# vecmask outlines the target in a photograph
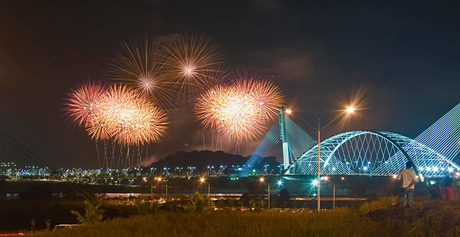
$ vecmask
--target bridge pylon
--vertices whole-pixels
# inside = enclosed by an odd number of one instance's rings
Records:
[[[285,106],[281,107],[280,112],[278,117],[278,121],[280,130],[280,134],[282,143],[283,161],[283,170],[285,170],[289,168],[292,162],[291,155],[291,150],[289,140],[287,133],[286,123],[285,116]]]

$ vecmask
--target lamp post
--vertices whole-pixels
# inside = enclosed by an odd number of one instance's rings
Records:
[[[330,180],[330,181],[333,185],[333,210],[335,210],[335,203],[336,199],[335,190],[335,181]],[[328,179],[327,175],[324,179],[327,181]],[[343,176],[342,179],[343,181]]]
[[[333,182],[333,210],[335,210],[335,203],[336,199],[335,190],[335,182]]]
[[[209,198],[210,195],[210,185],[209,181],[207,182],[208,186],[208,193],[207,194]],[[200,182],[203,183],[206,181],[204,178],[200,178]]]
[[[320,145],[321,130],[325,129],[327,127],[332,123],[345,115],[349,114],[354,113],[355,109],[355,108],[351,106],[347,108],[346,107],[345,111],[338,116],[334,118],[321,128],[320,118],[318,118],[318,124],[317,128],[316,128],[311,124],[310,123],[299,116],[299,117],[311,127],[314,128],[312,129],[317,129],[318,139],[317,138],[318,153],[318,157],[317,164],[318,162],[317,177],[317,211],[319,212],[321,208],[320,200],[321,202],[320,191],[321,178],[320,171],[321,173],[320,162],[320,158],[321,154]],[[292,110],[289,110],[288,114],[292,113]]]
[[[168,180],[165,179],[164,181],[166,186],[165,199],[167,203],[168,200]]]
[[[165,197],[166,202],[168,199],[168,183],[166,182],[169,182],[165,179],[160,178],[162,177],[158,177],[154,179],[158,180],[158,182],[160,182],[161,195],[163,195],[163,180],[166,184],[166,188]]]
[[[209,201],[209,205],[211,206],[210,191],[210,183],[209,181],[207,182],[208,186],[207,184],[208,188],[208,192],[207,196]],[[206,181],[204,178],[200,178],[200,182],[203,183]]]
[[[270,207],[270,184],[267,180],[267,203],[268,201],[267,208],[269,211]],[[264,178],[262,176],[260,179],[261,184],[262,183],[264,182]]]

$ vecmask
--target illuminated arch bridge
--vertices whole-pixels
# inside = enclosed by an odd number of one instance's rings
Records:
[[[415,171],[422,176],[442,176],[449,172],[460,171],[460,167],[454,163],[460,151],[460,103],[414,139],[393,132],[383,131],[351,131],[338,134],[325,140],[320,143],[320,174],[366,175],[387,176],[396,174],[405,167],[406,161],[412,161]],[[318,171],[318,143],[287,116],[282,107],[277,121],[271,128],[249,159],[240,175],[247,176],[253,168],[257,166],[265,156],[275,148],[277,143],[282,143],[283,163],[285,174],[296,175],[316,175]]]
[[[415,165],[416,173],[421,173],[425,176],[435,176],[445,172],[451,172],[460,168],[448,158],[423,144],[405,136],[396,133],[384,131],[349,131],[334,136],[327,139],[320,143],[320,174],[368,175],[385,176],[396,174],[405,167],[406,161],[412,161]],[[286,170],[286,174],[316,175],[318,171],[318,147],[316,145],[303,154]]]

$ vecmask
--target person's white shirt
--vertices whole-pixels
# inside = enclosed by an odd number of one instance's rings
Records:
[[[410,169],[405,169],[400,171],[397,177],[398,180],[402,180],[401,185],[402,183],[402,188],[407,188],[405,187],[409,186],[414,180],[415,182],[417,177],[415,172]],[[416,185],[412,185],[409,189],[414,189],[414,186]]]

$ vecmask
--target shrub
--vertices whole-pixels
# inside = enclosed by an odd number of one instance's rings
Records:
[[[190,200],[190,202],[187,206],[185,211],[199,213],[205,212],[208,212],[212,210],[212,205],[211,201],[209,197],[205,197],[203,198],[197,191],[192,197]]]
[[[143,215],[154,214],[158,212],[159,204],[156,202],[149,202],[142,198],[137,198],[136,200],[135,198],[135,203],[137,211],[137,212],[139,215]]]
[[[101,221],[103,219],[104,215],[103,216],[104,210],[100,208],[100,204],[99,204],[95,206],[88,201],[85,201],[85,216],[81,215],[78,211],[72,210],[71,211],[72,214],[76,216],[79,222],[83,224],[93,224],[93,223]]]

